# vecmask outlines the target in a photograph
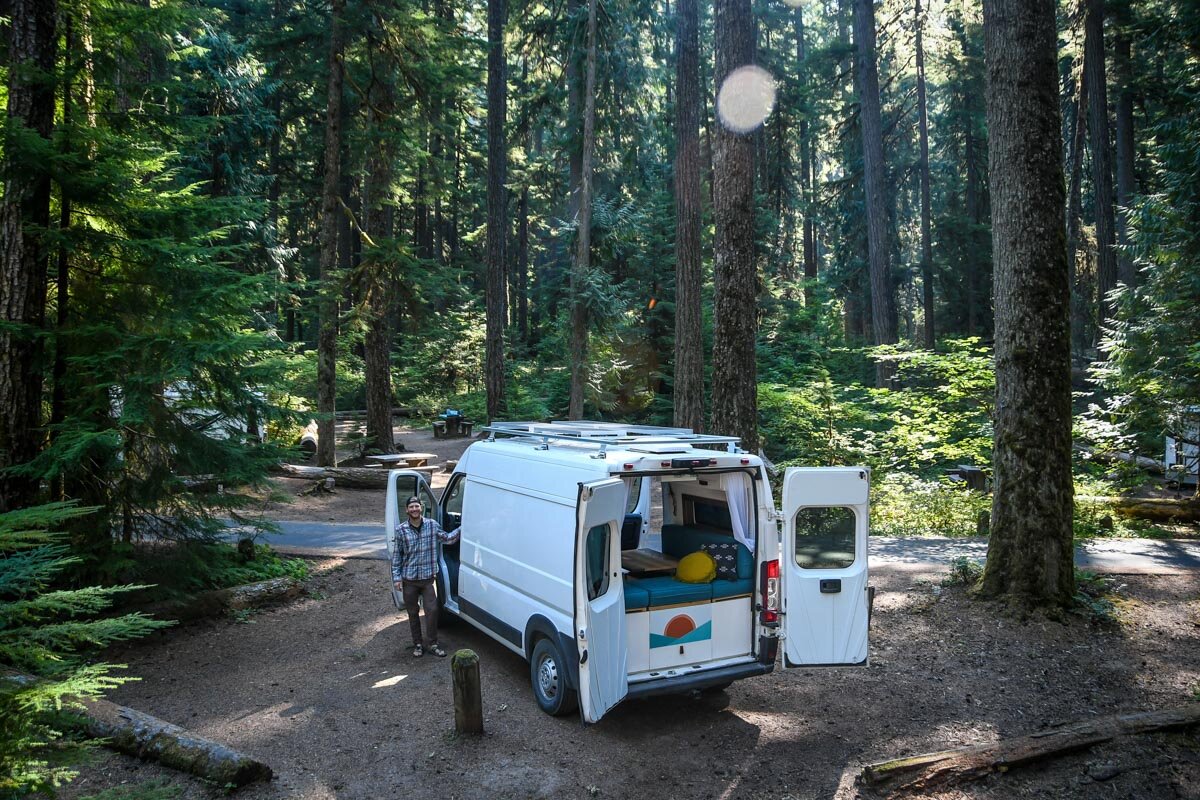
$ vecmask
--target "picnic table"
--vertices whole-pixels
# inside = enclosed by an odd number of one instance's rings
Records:
[[[370,455],[366,458],[386,466],[391,465],[398,466],[402,463],[406,466],[412,468],[427,466],[430,459],[436,459],[438,454],[403,452],[405,453]]]
[[[455,436],[470,436],[472,432],[473,422],[466,419],[462,412],[448,408],[444,413],[440,414],[438,419],[433,422],[433,432],[435,438]]]

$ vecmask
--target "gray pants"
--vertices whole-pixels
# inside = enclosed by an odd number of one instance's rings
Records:
[[[426,631],[428,643],[432,645],[438,643],[438,601],[435,594],[434,578],[423,580],[404,580],[402,590],[404,604],[408,615],[412,639],[414,646],[423,644],[419,613],[418,597],[423,599],[425,614]]]

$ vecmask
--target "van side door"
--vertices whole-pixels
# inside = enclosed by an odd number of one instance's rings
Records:
[[[427,516],[437,520],[441,524],[442,514],[426,477],[420,472],[409,470],[391,470],[388,475],[388,479],[385,504],[384,536],[390,564],[395,545],[395,528],[406,516],[403,504],[408,497],[415,496],[420,497]],[[404,609],[402,594],[391,584],[389,568],[389,583],[393,600],[397,609]]]
[[[625,509],[626,489],[624,482],[617,477],[579,485],[577,506],[574,589],[574,608],[575,638],[579,656],[579,699],[582,719],[586,722],[595,722],[627,695],[628,687],[624,592],[621,574],[620,531]]]
[[[783,569],[784,667],[795,667],[866,665],[868,656],[869,591],[867,546],[869,473],[866,467],[788,468],[785,472],[782,495],[784,534],[780,557]]]

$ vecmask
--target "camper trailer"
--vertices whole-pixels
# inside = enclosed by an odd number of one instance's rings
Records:
[[[783,667],[863,666],[868,662],[868,626],[873,591],[868,585],[867,543],[869,471],[858,467],[788,468],[782,477],[781,506],[777,509],[762,458],[740,451],[737,438],[697,434],[688,429],[583,422],[501,422],[488,426],[489,438],[472,444],[462,456],[438,504],[420,472],[391,471],[385,508],[389,552],[407,495],[419,495],[447,530],[461,529],[459,541],[441,548],[437,589],[442,611],[463,619],[528,661],[534,699],[544,711],[557,715],[579,710],[585,722],[595,722],[625,698],[725,687],[735,680],[772,672],[782,650]],[[717,565],[716,574],[687,575],[685,565]]]

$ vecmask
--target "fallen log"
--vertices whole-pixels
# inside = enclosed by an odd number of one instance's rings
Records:
[[[1163,462],[1155,459],[1135,454],[1118,451],[1096,451],[1082,445],[1074,445],[1072,448],[1088,459],[1110,463],[1123,463],[1132,464],[1148,472],[1161,475],[1165,472]]]
[[[1110,507],[1114,514],[1126,517],[1161,522],[1200,522],[1200,498],[1194,496],[1182,498],[1133,498],[1090,496],[1080,496],[1076,498],[1076,503]]]
[[[105,745],[118,751],[146,760],[156,761],[164,765],[205,779],[220,787],[239,788],[255,781],[269,781],[273,776],[273,769],[256,759],[147,714],[103,700],[87,700],[83,702],[81,726],[88,735],[105,740]]]
[[[281,577],[250,584],[202,592],[182,600],[160,603],[138,610],[161,619],[170,619],[186,622],[218,616],[230,610],[244,610],[293,599],[301,593],[302,585],[291,577]]]
[[[866,765],[858,777],[859,783],[875,788],[891,788],[897,791],[917,793],[959,784],[1016,766],[1084,749],[1120,736],[1178,729],[1200,724],[1200,703],[1174,709],[1107,716],[996,743],[958,748]]]
[[[316,452],[319,440],[318,426],[316,420],[311,420],[302,431],[297,443],[298,448],[305,454],[305,458],[311,459]]]
[[[327,467],[306,466],[282,463],[272,468],[273,472],[289,477],[313,480],[322,480],[326,478],[333,478],[336,485],[350,488],[373,489],[384,489],[387,485],[388,470],[379,468]]]
[[[103,700],[104,699],[64,698],[70,712],[66,719],[75,729],[115,750],[147,760],[155,760],[165,765],[208,780],[219,786],[237,788],[252,782],[270,780],[274,774],[269,766],[241,753],[147,714]],[[40,683],[42,679],[6,668],[0,668],[0,680],[13,681],[23,685]]]

